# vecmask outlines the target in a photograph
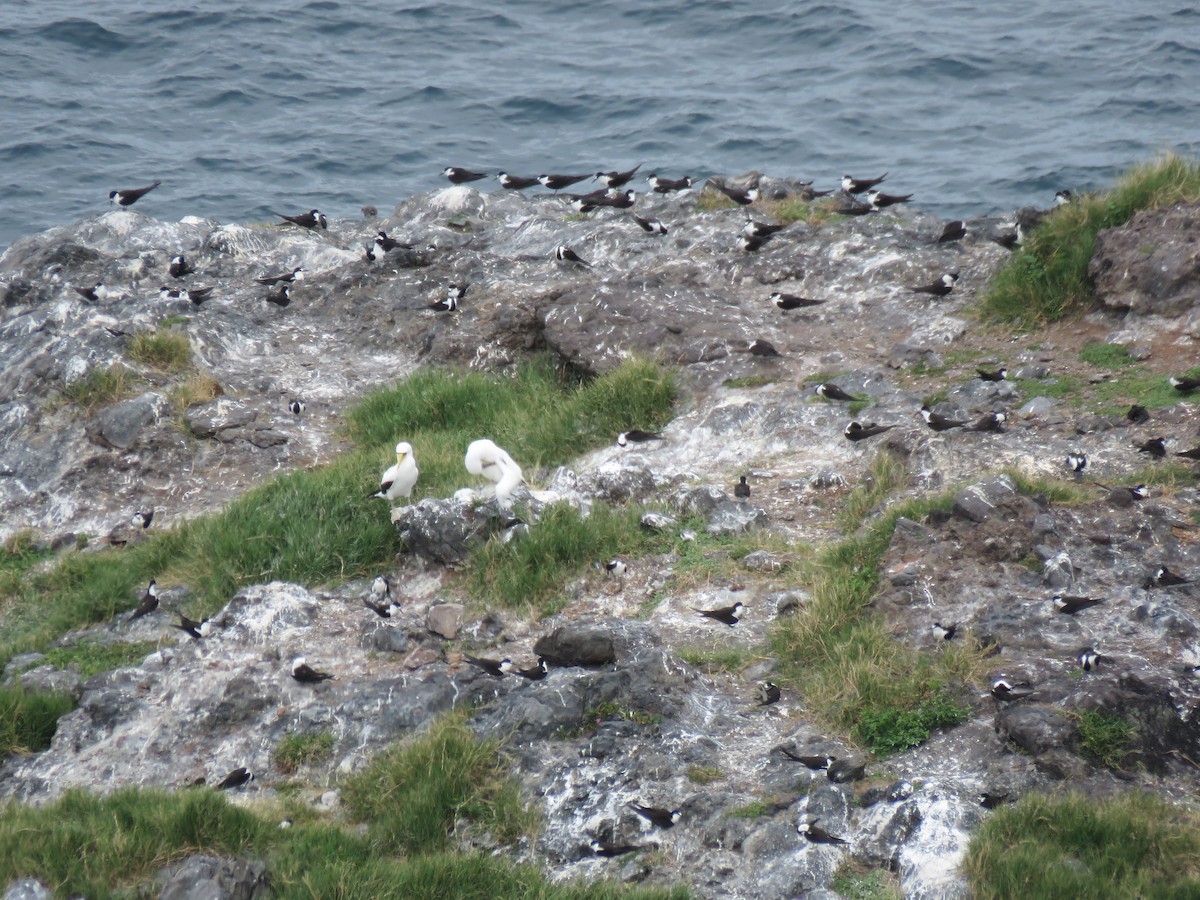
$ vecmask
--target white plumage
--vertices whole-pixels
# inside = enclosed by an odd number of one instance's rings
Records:
[[[373,496],[386,498],[390,501],[395,502],[402,498],[409,498],[417,481],[419,472],[411,446],[408,442],[401,442],[396,445],[396,463],[387,469],[382,476],[379,490]]]
[[[506,502],[515,488],[523,482],[523,474],[521,469],[509,455],[492,441],[487,439],[473,441],[468,448],[464,461],[468,473],[482,476],[495,484],[496,498],[502,502]]]

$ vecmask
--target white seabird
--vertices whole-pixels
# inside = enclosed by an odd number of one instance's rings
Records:
[[[513,490],[523,482],[523,471],[504,450],[487,438],[473,441],[468,448],[464,461],[468,474],[481,475],[495,484],[495,495],[500,502],[507,502]]]
[[[394,503],[403,498],[409,498],[417,481],[419,472],[411,446],[408,442],[401,442],[396,445],[396,463],[383,472],[379,490],[369,496],[374,497],[383,497]]]

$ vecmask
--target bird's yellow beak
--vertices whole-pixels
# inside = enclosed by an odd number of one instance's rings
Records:
[[[401,464],[406,454],[402,452],[397,452],[397,465]]]

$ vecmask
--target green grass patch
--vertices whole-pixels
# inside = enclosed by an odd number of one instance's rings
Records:
[[[686,775],[689,781],[695,784],[704,785],[723,779],[726,775],[719,768],[711,766],[692,766],[688,768]]]
[[[723,381],[725,387],[736,389],[760,387],[778,382],[779,378],[768,375],[755,375],[730,378]]]
[[[725,816],[732,818],[738,818],[753,819],[762,817],[771,814],[775,811],[775,807],[765,801],[753,801],[747,804],[727,810]]]
[[[903,460],[896,454],[886,450],[879,450],[872,459],[867,473],[856,488],[846,495],[836,516],[837,525],[843,533],[850,533],[858,529],[874,509],[904,486],[908,476],[907,468]]]
[[[16,752],[22,753],[39,751],[49,746],[56,729],[58,719],[75,707],[74,701],[68,695],[56,693],[29,692],[17,687],[0,687],[0,759]]]
[[[1129,757],[1132,741],[1137,730],[1118,716],[1099,710],[1082,710],[1072,713],[1082,753],[1106,768],[1121,768]]]
[[[133,393],[137,378],[130,370],[119,364],[114,363],[106,368],[92,368],[84,376],[65,385],[61,392],[60,397],[63,401],[77,406],[86,414],[90,415],[94,410],[126,398]]]
[[[734,672],[742,670],[757,654],[749,648],[730,647],[726,648],[709,646],[701,647],[685,647],[676,648],[675,654],[682,660],[692,666],[710,672]]]
[[[0,547],[0,599],[19,588],[28,571],[52,555],[48,547],[39,544],[34,531],[22,531],[12,534]]]
[[[169,328],[164,328],[153,332],[140,332],[131,337],[125,348],[125,356],[132,362],[165,372],[181,372],[191,365],[192,355],[190,343],[185,333]]]
[[[993,280],[979,308],[984,317],[1031,328],[1086,309],[1095,297],[1087,271],[1099,230],[1125,224],[1138,210],[1159,208],[1200,198],[1200,163],[1169,154],[1156,161],[1134,167],[1107,193],[1078,196],[1075,202],[1054,210],[1026,238],[1024,244]]]
[[[994,811],[974,836],[963,864],[976,900],[1059,900],[1067,897],[1082,900],[1125,900],[1129,898],[1186,898],[1200,896],[1200,818],[1191,813],[1146,793],[1132,792],[1108,800],[1072,794],[1054,799],[1032,792],[1017,804]]]
[[[45,662],[61,670],[74,670],[84,678],[123,667],[136,666],[158,646],[153,642],[129,642],[115,641],[107,642],[91,639],[84,639],[67,646],[49,648],[45,653]]]
[[[320,469],[287,473],[245,493],[222,512],[186,522],[117,553],[66,554],[49,570],[7,582],[0,603],[6,613],[0,624],[0,665],[16,653],[45,649],[61,634],[133,607],[152,576],[163,585],[185,582],[196,591],[195,616],[213,613],[244,585],[278,579],[316,585],[367,574],[401,550],[385,501],[365,499],[391,460],[398,439],[411,440],[422,473],[414,497],[447,496],[472,480],[463,467],[463,455],[471,440],[490,435],[527,468],[557,465],[590,448],[611,442],[618,432],[632,426],[658,428],[668,419],[675,391],[671,374],[646,361],[633,361],[589,382],[561,379],[551,363],[541,359],[520,367],[513,377],[486,377],[478,374],[421,372],[394,388],[374,392],[349,413],[349,432],[357,447]],[[477,595],[486,601],[513,602],[513,594],[494,594],[479,585]],[[538,582],[547,593],[565,569],[557,567],[550,578]],[[547,541],[563,531],[552,514]],[[637,531],[623,519],[619,529],[626,537]],[[588,524],[594,529],[606,513]]]
[[[907,750],[928,740],[933,729],[960,724],[969,717],[970,709],[960,706],[944,695],[936,695],[921,702],[913,708],[901,708],[867,709],[862,712],[855,730],[856,737],[872,749],[878,757],[882,757]]]
[[[224,394],[224,390],[221,384],[212,376],[202,373],[196,373],[188,378],[172,386],[168,392],[168,396],[174,410],[179,413],[194,405],[208,402]]]
[[[848,857],[836,870],[832,884],[833,890],[845,900],[903,900],[904,894],[900,887],[896,875],[885,870],[868,868],[865,864]]]
[[[595,734],[600,725],[606,721],[617,720],[628,721],[646,727],[661,724],[662,716],[637,709],[622,706],[614,701],[607,701],[585,713],[579,724],[572,728],[560,728],[558,736],[563,739],[571,739]]]
[[[329,730],[310,733],[292,733],[285,736],[276,748],[273,755],[275,763],[284,774],[292,774],[306,766],[322,762],[331,756],[335,742],[333,734]]]
[[[1118,369],[1131,365],[1136,362],[1129,354],[1127,349],[1124,345],[1101,343],[1088,343],[1079,353],[1079,360],[1099,368]]]
[[[1031,476],[1015,468],[1007,468],[1002,471],[1013,480],[1019,492],[1031,497],[1044,496],[1048,501],[1060,505],[1067,505],[1085,502],[1094,497],[1094,490],[1076,482]],[[1042,568],[1039,561],[1037,571]]]
[[[696,212],[704,212],[725,209],[734,209],[738,208],[737,204],[725,195],[714,188],[705,181],[696,200],[695,207]]]

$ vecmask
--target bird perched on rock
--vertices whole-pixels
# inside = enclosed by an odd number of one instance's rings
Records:
[[[555,250],[555,257],[558,261],[574,263],[585,267],[589,267],[592,265],[583,259],[572,249],[566,245],[559,245]]]
[[[159,180],[150,185],[142,188],[110,191],[108,195],[110,202],[122,207],[127,207],[131,206],[148,193],[158,187],[161,183]]]
[[[305,657],[301,656],[294,659],[291,669],[291,675],[297,682],[308,684],[316,684],[324,681],[333,679],[334,675],[313,669],[306,662]]]
[[[748,499],[751,495],[751,489],[747,482],[747,476],[742,474],[738,483],[734,488],[734,494],[737,499]]]
[[[184,632],[195,640],[202,640],[206,635],[206,624],[207,620],[196,621],[189,618],[181,612],[177,612],[177,615],[180,620],[178,624],[171,623],[171,627]]]
[[[364,598],[364,605],[382,618],[391,618],[393,611],[397,610],[398,606],[392,598],[392,588],[390,580],[384,575],[378,575],[373,579],[370,589],[370,598]]]
[[[757,237],[742,234],[739,239],[739,243],[742,249],[746,252],[756,252],[766,245],[772,239],[773,235],[769,235]]]
[[[622,855],[640,850],[641,846],[626,844],[621,844],[607,841],[593,840],[589,846],[593,853],[597,856],[609,858],[617,857]]]
[[[1054,207],[1057,207],[1070,204],[1074,201],[1074,194],[1068,189],[1063,189],[1056,192],[1054,200]]]
[[[651,822],[654,826],[665,829],[671,828],[676,824],[681,816],[681,810],[677,809],[673,810],[646,806],[631,801],[627,804],[639,815]]]
[[[1161,458],[1165,457],[1167,452],[1165,439],[1161,437],[1157,437],[1148,440],[1139,445],[1135,445],[1136,449],[1140,452],[1149,454],[1152,458]]]
[[[269,291],[264,298],[265,301],[281,308],[287,307],[290,303],[290,284],[286,282],[280,283],[275,291]]]
[[[211,295],[214,287],[200,287],[188,289],[171,289],[163,285],[160,289],[160,298],[164,300],[182,300],[189,301],[196,306],[203,304]]]
[[[874,422],[864,423],[852,421],[844,428],[844,436],[849,440],[855,442],[869,438],[895,428],[896,424],[880,425]]]
[[[993,809],[1011,801],[1011,795],[1006,792],[994,792],[984,791],[978,796],[977,801],[980,805],[986,809]]]
[[[304,412],[306,407],[303,401],[296,399],[290,401],[288,405],[289,412],[296,416],[301,416]]]
[[[919,411],[926,425],[934,431],[940,432],[963,426],[967,424],[965,420],[955,420],[939,414],[932,411],[928,405],[924,405]]]
[[[623,577],[628,571],[628,564],[619,558],[615,558],[604,563],[605,573],[618,577]]]
[[[935,243],[946,243],[958,241],[965,237],[968,232],[968,227],[966,223],[960,220],[957,220],[946,223],[941,234],[938,238]]]
[[[659,235],[665,235],[669,232],[667,226],[660,220],[656,218],[644,218],[634,214],[630,214],[632,219],[647,233]]]
[[[653,192],[664,194],[685,190],[691,187],[694,183],[693,179],[686,176],[680,179],[671,179],[659,176],[656,174],[652,173],[647,176],[647,180]]]
[[[85,299],[92,302],[104,302],[110,297],[114,296],[116,292],[108,288],[101,282],[97,282],[94,286],[86,288],[73,287],[73,290]]]
[[[1182,585],[1190,583],[1189,579],[1172,572],[1165,566],[1159,566],[1147,581],[1146,587],[1170,587]]]
[[[1098,604],[1104,602],[1105,598],[1096,598],[1084,596],[1076,596],[1056,594],[1051,598],[1056,611],[1064,614],[1073,615],[1082,610]]]
[[[913,195],[892,195],[884,193],[874,189],[867,191],[867,200],[871,207],[877,210],[894,205],[908,202]]]
[[[927,285],[916,286],[908,288],[911,292],[924,293],[939,297],[948,295],[952,292],[955,283],[959,277],[958,273],[948,272],[941,276],[939,280]]]
[[[1087,465],[1087,456],[1081,451],[1071,451],[1066,457],[1066,464],[1077,477],[1081,477]]]
[[[652,441],[662,441],[662,437],[661,432],[650,432],[638,429],[631,429],[622,432],[617,436],[616,441],[618,446],[625,447],[630,443],[644,443]]]
[[[843,176],[841,182],[841,189],[850,194],[857,194],[868,190],[883,182],[886,178],[888,173],[886,172],[878,178],[872,179],[855,179],[848,175]]]
[[[798,295],[788,294],[776,291],[769,296],[768,300],[784,312],[800,308],[804,308],[824,304],[825,300],[810,299]]]
[[[174,278],[181,278],[195,271],[194,267],[187,260],[184,255],[180,254],[172,258],[169,264],[168,273]]]
[[[779,687],[771,681],[767,680],[758,683],[758,694],[759,706],[765,706],[777,703],[781,698],[781,692]]]
[[[597,172],[593,180],[598,179],[603,180],[607,188],[613,189],[622,187],[632,180],[637,171],[640,169],[641,163],[629,170],[621,171]]]
[[[443,170],[442,174],[450,180],[453,184],[458,185],[481,179],[487,177],[486,173],[476,172],[462,167],[452,166],[448,166]]]
[[[1088,672],[1092,671],[1098,667],[1101,661],[1107,661],[1108,657],[1102,655],[1092,647],[1086,647],[1080,651],[1077,657],[1080,666],[1083,671]]]
[[[814,392],[819,396],[825,399],[833,401],[856,402],[861,402],[867,399],[853,396],[832,382],[822,382],[815,387]]]
[[[1008,369],[1003,366],[995,370],[987,370],[979,368],[976,369],[977,376],[983,381],[994,382],[1003,381],[1007,379]]]
[[[1035,692],[1028,682],[1014,682],[1005,677],[1000,677],[993,682],[990,692],[994,699],[1003,702],[1010,702],[1027,698]]]
[[[588,178],[588,175],[541,174],[537,177],[537,181],[543,186],[555,192],[580,182]]]
[[[1189,393],[1200,387],[1200,377],[1177,376],[1173,376],[1168,379],[1172,387],[1177,391],[1181,393]]]
[[[957,624],[953,623],[945,627],[940,623],[934,622],[931,629],[936,639],[941,640],[948,641],[953,639],[957,633]]]
[[[730,606],[723,607],[710,610],[704,610],[693,608],[700,615],[731,626],[738,624],[741,611],[745,605],[739,601]]]
[[[1004,424],[1008,418],[1004,412],[993,412],[983,416],[973,424],[968,426],[964,426],[963,431],[997,433],[1005,433]]]
[[[475,657],[469,654],[464,654],[463,657],[466,662],[471,665],[481,669],[493,677],[497,678],[501,678],[514,669],[510,659],[495,660]]]
[[[220,790],[227,790],[239,787],[253,780],[255,776],[244,767],[238,767],[233,770],[224,777],[215,787]]]
[[[496,176],[503,188],[509,190],[523,190],[538,184],[538,178],[517,176],[511,175],[501,170]]]
[[[379,489],[370,494],[370,498],[385,498],[394,503],[402,498],[406,499],[410,497],[417,481],[419,473],[411,445],[407,442],[400,442],[395,446],[396,462],[382,473]]]
[[[308,229],[314,229],[318,227],[326,231],[328,227],[327,218],[315,208],[307,212],[292,216],[276,213],[273,214],[284,220],[280,225],[290,223]]]
[[[721,193],[737,204],[743,206],[751,204],[759,198],[759,191],[755,188],[743,189],[730,186],[716,180],[710,179],[709,184]]]
[[[991,237],[992,241],[1008,250],[1013,251],[1024,243],[1024,235],[1023,226],[1018,222],[1012,231],[1006,231],[995,234]]]
[[[545,658],[539,657],[537,662],[534,666],[527,669],[516,669],[514,674],[531,681],[538,681],[544,679],[548,673],[548,665]]]
[[[1134,403],[1126,413],[1126,419],[1133,425],[1143,424],[1151,419],[1147,409],[1143,406],[1135,404]]]
[[[800,821],[797,826],[797,831],[811,843],[821,843],[835,845],[848,845],[849,841],[832,835],[819,826],[816,819]]]
[[[304,280],[305,274],[303,267],[295,267],[291,271],[263,276],[255,279],[256,283],[272,286],[278,283],[292,283]]]
[[[137,607],[127,621],[132,622],[152,612],[158,608],[159,604],[159,597],[155,579],[151,579]]]
[[[507,452],[488,439],[479,439],[470,444],[464,459],[464,465],[469,474],[482,476],[495,484],[495,495],[501,503],[507,502],[512,492],[523,483],[523,472]]]
[[[152,508],[148,510],[135,512],[131,518],[131,525],[142,530],[149,528],[155,516],[155,510]]]
[[[793,761],[798,762],[815,771],[827,770],[836,762],[836,758],[830,755],[799,755],[792,752],[786,748],[781,747],[780,750],[785,757]]]
[[[766,357],[777,357],[781,355],[774,346],[769,342],[763,339],[756,339],[751,341],[747,348],[748,352],[755,356]]]
[[[786,224],[778,224],[764,223],[747,218],[746,222],[742,230],[743,235],[753,238],[768,237],[781,231],[787,227]]]

